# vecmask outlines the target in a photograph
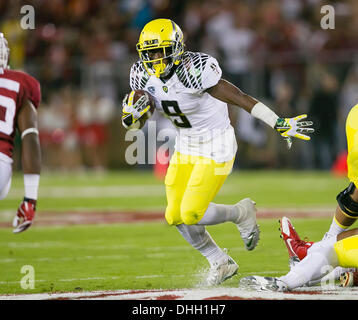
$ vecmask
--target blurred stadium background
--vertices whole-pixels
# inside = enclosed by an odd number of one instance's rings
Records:
[[[344,121],[349,109],[358,101],[358,55],[358,2],[353,0],[335,1],[307,0],[303,1],[289,0],[248,1],[222,0],[50,0],[9,1],[0,0],[0,27],[9,41],[11,50],[10,59],[11,68],[24,70],[40,80],[42,87],[43,101],[39,110],[44,169],[61,170],[93,169],[100,170],[129,168],[125,160],[124,130],[120,123],[121,102],[129,87],[129,70],[132,63],[138,59],[135,47],[141,28],[153,18],[165,17],[173,19],[184,30],[186,50],[207,52],[218,59],[224,72],[224,76],[243,90],[268,104],[280,115],[291,116],[306,112],[315,123],[316,132],[309,143],[295,141],[292,151],[287,152],[284,144],[277,134],[242,111],[230,108],[239,143],[239,150],[236,168],[253,169],[292,169],[329,170],[344,157],[346,148],[344,129]],[[35,29],[25,30],[20,27],[20,9],[26,3],[35,8]],[[335,30],[325,30],[320,27],[320,21],[323,15],[320,11],[323,4],[332,4],[335,9]],[[15,167],[19,166],[18,158]]]

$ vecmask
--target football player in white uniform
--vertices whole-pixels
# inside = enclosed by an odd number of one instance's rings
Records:
[[[267,106],[246,94],[229,82],[223,79],[221,68],[215,58],[203,53],[185,51],[182,31],[171,19],[157,19],[148,23],[141,32],[137,48],[140,60],[132,66],[130,74],[130,85],[132,90],[146,90],[155,97],[157,111],[169,118],[177,129],[175,149],[165,179],[167,202],[165,217],[169,225],[174,225],[188,242],[207,259],[211,267],[207,279],[208,285],[217,285],[237,273],[238,265],[225,251],[218,247],[204,226],[228,222],[236,224],[247,250],[253,250],[258,243],[260,230],[256,222],[256,213],[255,202],[246,198],[233,205],[216,204],[212,202],[232,168],[237,148],[234,130],[230,123],[227,104],[239,106],[277,130],[287,141],[290,147],[292,137],[309,140],[307,133],[313,132],[310,121],[301,122],[307,115],[303,115],[293,118],[280,118]],[[127,129],[139,127],[140,114],[136,103],[130,103],[133,99],[124,99],[122,122]]]

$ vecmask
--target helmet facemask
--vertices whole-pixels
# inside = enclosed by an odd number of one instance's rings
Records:
[[[145,67],[149,75],[155,75],[156,77],[165,76],[169,74],[172,67],[180,62],[180,57],[184,50],[183,44],[179,41],[163,41],[160,45],[156,44],[153,44],[141,46],[138,42],[137,49],[139,56]],[[152,58],[154,54],[159,51],[162,57],[154,59]],[[144,41],[147,42],[156,42],[154,41]]]
[[[0,33],[0,68],[3,69],[7,69],[8,67],[9,50],[8,43],[6,39],[2,33]]]

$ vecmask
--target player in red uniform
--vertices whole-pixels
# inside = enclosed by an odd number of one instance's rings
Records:
[[[13,221],[14,233],[18,233],[24,231],[31,226],[34,219],[38,194],[38,190],[41,167],[41,152],[38,132],[37,115],[37,111],[41,98],[40,84],[36,79],[23,72],[8,69],[8,65],[9,49],[7,41],[2,33],[0,33],[0,200],[4,199],[8,194],[11,184],[14,141],[17,128],[21,136],[21,161],[24,178],[24,197],[17,211],[17,213]]]

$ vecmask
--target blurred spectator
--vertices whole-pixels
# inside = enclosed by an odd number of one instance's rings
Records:
[[[50,97],[49,102],[44,104],[39,113],[39,119],[40,139],[42,144],[43,162],[45,164],[45,168],[53,170],[75,170],[80,169],[82,165],[81,156],[79,149],[79,143],[77,135],[74,129],[75,118],[74,109],[74,103],[76,100],[76,94],[69,88],[67,87]]]
[[[353,106],[357,104],[358,100],[358,63],[357,63],[351,67],[345,80],[343,83],[340,94],[340,123],[344,122],[350,110]]]
[[[272,143],[270,140],[272,136],[270,135],[268,127],[266,125],[254,118],[248,113],[241,109],[237,109],[237,118],[233,125],[236,129],[238,145],[238,156],[234,165],[242,169],[251,169],[274,168],[275,166],[276,155],[271,151],[274,149],[269,147]]]
[[[253,92],[251,80],[253,66],[252,55],[253,47],[255,40],[255,34],[251,27],[251,12],[248,5],[239,2],[234,4],[233,13],[236,17],[233,23],[233,25],[222,31],[219,37],[217,38],[218,46],[222,53],[223,61],[222,66],[224,70],[226,78],[245,92]]]
[[[26,30],[22,29],[19,23],[20,15],[20,1],[15,0],[9,8],[4,20],[0,27],[2,32],[5,34],[7,39],[9,43],[9,47],[11,52],[11,67],[15,69],[23,69],[25,60],[26,50],[25,46],[26,36]]]
[[[319,86],[313,93],[310,105],[310,112],[309,110],[310,117],[314,122],[316,131],[312,139],[312,142],[314,146],[315,156],[315,168],[320,169],[328,170],[330,169],[337,154],[336,143],[336,130],[339,94],[338,89],[338,82],[336,77],[331,73],[325,72],[320,80]]]
[[[78,136],[79,142],[83,157],[83,162],[85,166],[96,170],[104,170],[108,167],[109,145],[109,130],[108,126],[114,115],[114,105],[112,100],[106,97],[102,97],[96,94],[86,93],[88,94],[82,94],[77,103],[76,110],[76,132]]]

